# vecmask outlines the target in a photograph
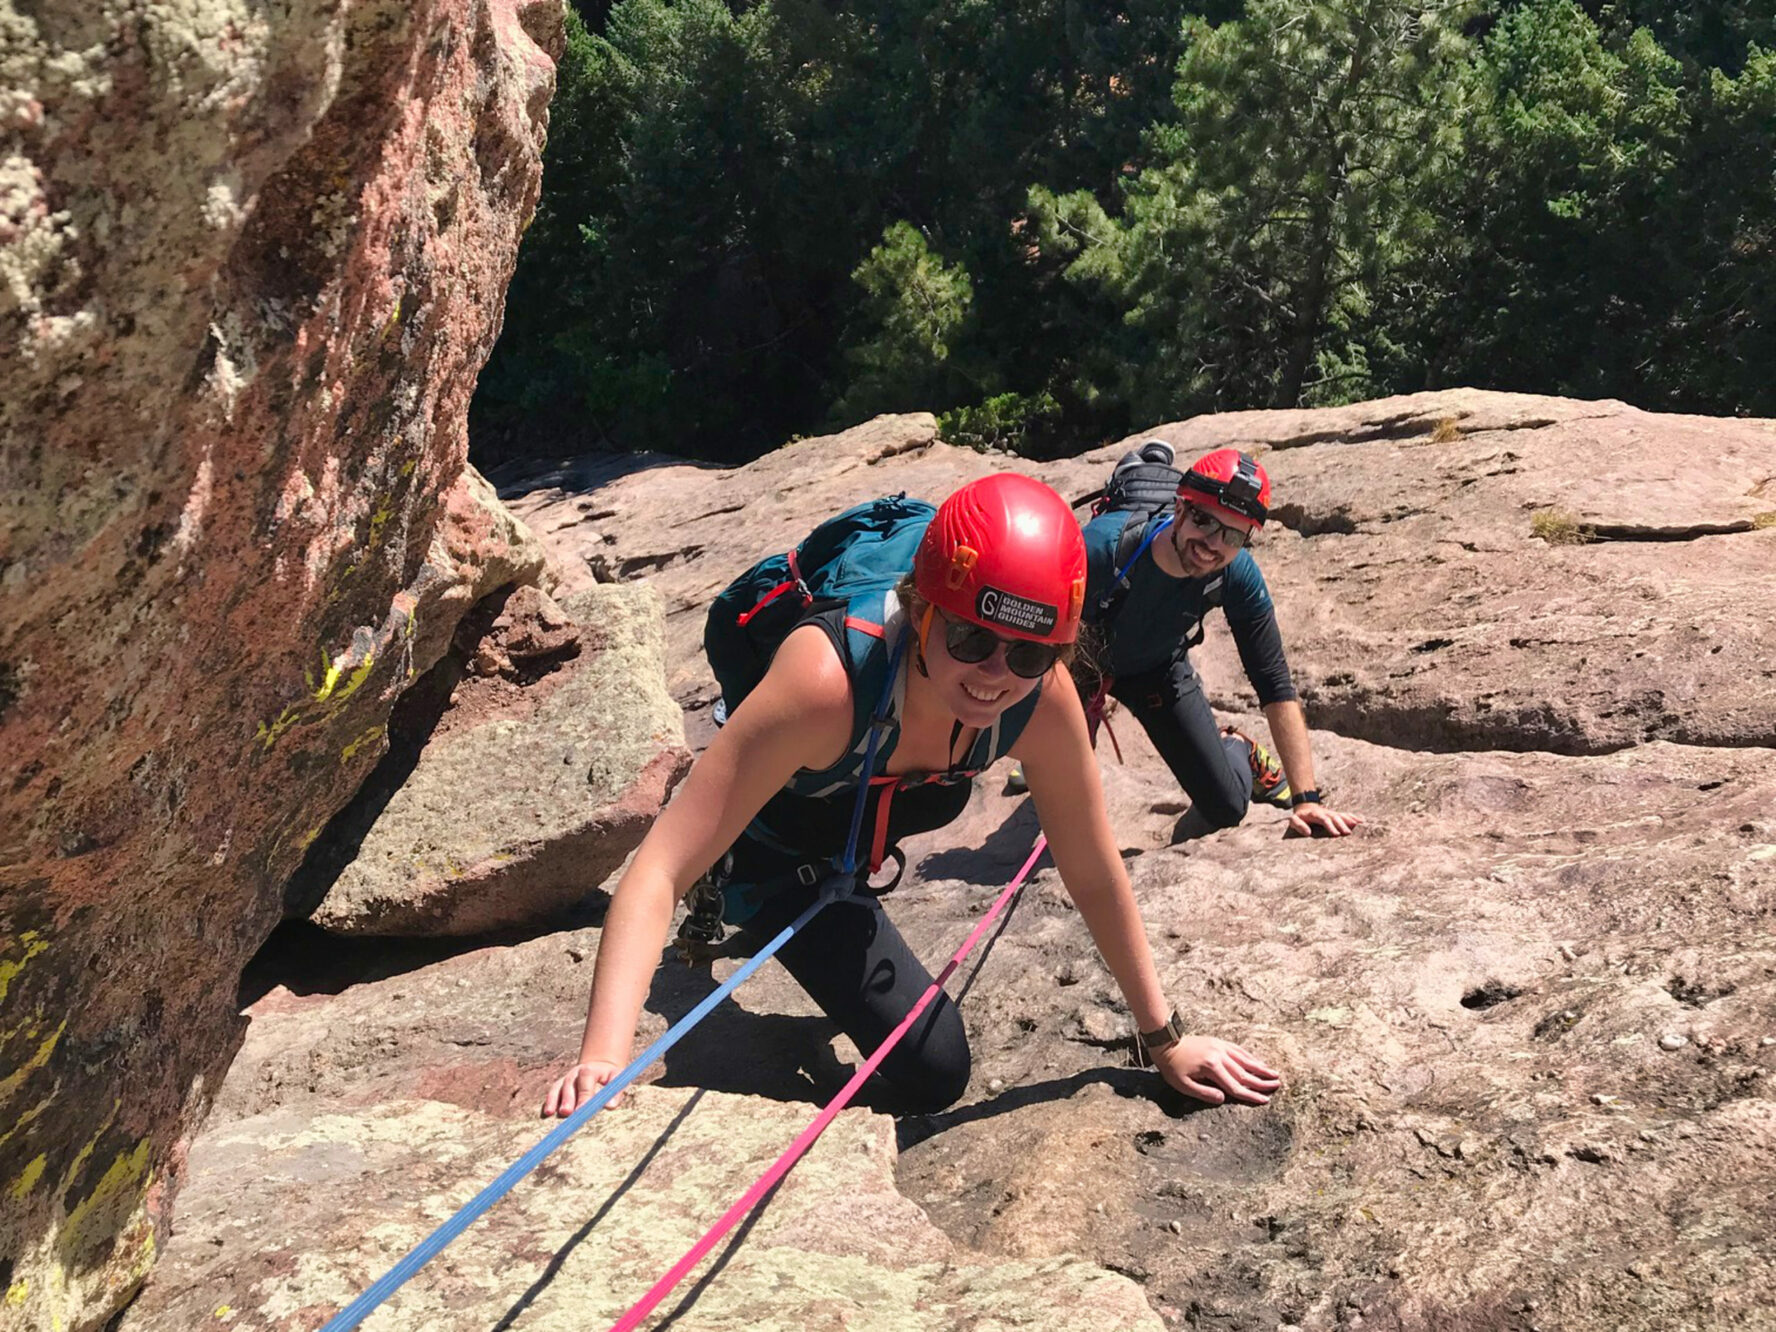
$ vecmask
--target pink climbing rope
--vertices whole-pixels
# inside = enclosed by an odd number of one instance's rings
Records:
[[[935,997],[1019,889],[1046,848],[1046,836],[1039,836],[1029,857],[952,958],[892,1032],[794,1142],[654,1286],[613,1325],[609,1332],[631,1332],[716,1244],[786,1175],[854,1096]]]

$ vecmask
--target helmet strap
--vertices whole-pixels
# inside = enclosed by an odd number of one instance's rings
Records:
[[[925,657],[928,638],[935,611],[935,605],[928,602],[919,625],[917,640],[917,652],[914,663],[920,675],[928,677]]]

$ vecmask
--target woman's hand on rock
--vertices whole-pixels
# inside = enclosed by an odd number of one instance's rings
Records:
[[[1150,1054],[1156,1068],[1169,1085],[1188,1096],[1217,1106],[1230,1099],[1263,1106],[1281,1085],[1279,1074],[1240,1046],[1215,1037],[1184,1036],[1172,1045]]]
[[[622,1066],[613,1062],[596,1060],[576,1064],[552,1083],[545,1097],[541,1110],[541,1117],[568,1117],[581,1105],[593,1097],[621,1071]],[[610,1103],[613,1108],[622,1101],[623,1097],[620,1092]]]

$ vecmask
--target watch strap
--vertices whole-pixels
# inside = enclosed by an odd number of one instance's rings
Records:
[[[1138,1038],[1141,1049],[1146,1053],[1150,1053],[1167,1048],[1179,1041],[1184,1033],[1183,1023],[1180,1013],[1174,1008],[1165,1024],[1155,1030],[1138,1032]]]
[[[1290,798],[1289,803],[1291,809],[1305,804],[1322,802],[1322,795],[1318,787],[1293,793]]]

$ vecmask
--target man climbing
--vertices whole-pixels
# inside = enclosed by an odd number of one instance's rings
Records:
[[[1187,836],[1240,823],[1252,799],[1290,810],[1286,836],[1344,836],[1363,819],[1335,811],[1321,801],[1305,715],[1293,685],[1268,590],[1248,544],[1268,516],[1269,476],[1252,458],[1230,447],[1205,454],[1179,476],[1170,446],[1156,439],[1123,459],[1112,478],[1103,511],[1085,527],[1089,582],[1084,615],[1101,684],[1093,721],[1108,694],[1134,715],[1193,802],[1179,830]],[[1218,726],[1188,654],[1202,640],[1205,615],[1217,605],[1225,615],[1245,670],[1258,696],[1280,759],[1237,728]]]

